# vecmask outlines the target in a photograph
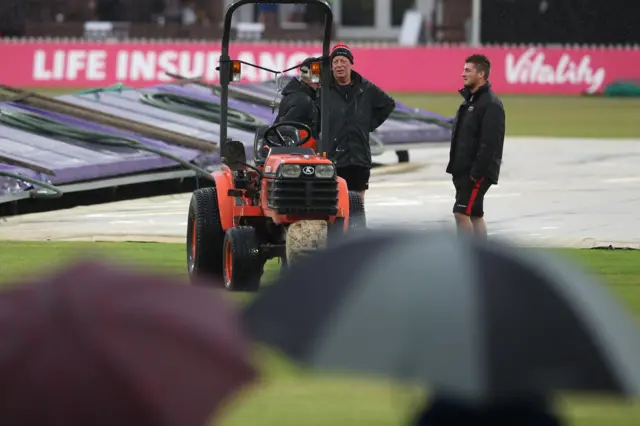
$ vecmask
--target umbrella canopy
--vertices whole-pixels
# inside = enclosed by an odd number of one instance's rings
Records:
[[[230,396],[238,387],[252,379],[255,373],[248,359],[248,346],[241,333],[240,317],[216,293],[201,287],[183,285],[164,276],[143,273],[85,260],[54,275],[14,286],[0,294],[0,424],[32,426],[108,425],[133,426],[205,426],[222,400]]]
[[[478,401],[504,396],[545,394],[554,390],[584,390],[636,394],[640,392],[640,336],[634,322],[600,285],[580,270],[541,253],[443,232],[405,233],[394,231],[371,231],[366,235],[347,240],[332,249],[322,251],[293,267],[246,308],[245,320],[256,339],[278,347],[291,357],[317,367],[334,367],[391,375],[395,378],[415,380],[460,397]]]
[[[565,424],[553,410],[551,401],[537,398],[503,401],[498,404],[476,405],[462,403],[454,398],[439,395],[435,396],[411,425],[416,426],[514,426],[560,426]]]

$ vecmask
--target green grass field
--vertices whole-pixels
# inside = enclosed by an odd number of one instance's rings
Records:
[[[261,381],[230,402],[221,419],[222,426],[366,426],[407,425],[412,408],[425,398],[424,390],[405,387],[399,384],[359,377],[349,377],[308,372],[265,350],[261,350],[257,357],[263,376]],[[177,276],[185,277],[186,269],[184,244],[126,243],[106,243],[0,242],[0,283],[57,268],[79,255],[110,257]],[[556,251],[558,255],[570,257],[596,274],[635,315],[640,321],[640,251],[595,251],[565,249]],[[589,397],[563,396],[558,398],[558,406],[569,421],[570,426],[636,426],[640,418],[640,403],[632,404],[609,399]],[[266,281],[272,280],[276,273],[275,264],[267,268]],[[244,296],[235,300],[247,300],[248,296]]]
[[[640,139],[640,99],[569,96],[543,96],[505,95],[501,97],[505,106],[507,117],[507,134],[514,136],[537,136],[599,138],[633,138]],[[454,115],[462,99],[457,93],[452,95],[430,94],[393,94],[398,101],[409,105],[450,116]],[[69,93],[75,91],[68,89],[29,89],[52,96]]]
[[[582,137],[587,138],[640,138],[640,99],[621,99],[593,97],[547,96],[523,96],[501,95],[506,110],[506,130],[508,135],[517,136]],[[401,95],[396,98],[403,103],[446,115],[454,115],[461,100],[460,96],[440,95]]]

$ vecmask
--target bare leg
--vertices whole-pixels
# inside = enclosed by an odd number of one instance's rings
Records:
[[[483,217],[471,217],[471,222],[473,227],[473,231],[475,235],[484,239],[488,238],[487,237],[487,231],[486,222],[485,222]]]
[[[470,217],[464,214],[460,213],[454,213],[454,215],[458,232],[468,232],[470,233],[474,231],[474,228],[472,223]]]

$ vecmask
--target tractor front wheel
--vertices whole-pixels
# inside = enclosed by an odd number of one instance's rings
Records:
[[[211,282],[220,283],[222,276],[222,251],[224,236],[224,232],[221,224],[217,192],[215,187],[208,187],[194,191],[191,198],[188,215],[186,240],[187,262],[189,276],[193,284],[195,277],[202,277]]]
[[[254,292],[258,290],[263,273],[265,261],[262,256],[260,246],[260,240],[255,228],[247,226],[240,226],[231,228],[227,230],[224,240],[223,261],[223,274],[224,284],[227,290],[232,291],[239,291]]]
[[[303,220],[290,224],[287,229],[285,238],[286,250],[286,259],[287,265],[291,265],[310,254],[327,246],[327,238],[328,228],[326,220]]]

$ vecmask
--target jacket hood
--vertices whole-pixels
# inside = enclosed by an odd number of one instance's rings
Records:
[[[283,96],[288,95],[295,93],[303,93],[313,98],[317,97],[316,96],[316,91],[310,86],[302,82],[296,78],[292,78],[287,85],[283,88],[282,92],[281,92]]]

